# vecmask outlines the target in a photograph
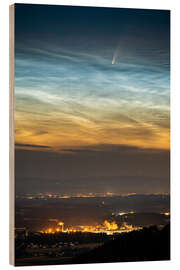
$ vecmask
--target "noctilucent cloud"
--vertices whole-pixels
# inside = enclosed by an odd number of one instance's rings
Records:
[[[15,132],[16,150],[20,159],[29,162],[32,172],[34,170],[27,153],[37,153],[42,152],[46,155],[56,154],[60,156],[64,164],[68,158],[79,158],[82,163],[82,155],[90,162],[88,158],[92,153],[98,159],[97,165],[104,162],[99,157],[100,153],[108,153],[115,165],[116,177],[121,175],[122,170],[121,165],[117,165],[117,157],[115,153],[121,154],[129,152],[144,153],[152,157],[153,153],[165,153],[162,159],[160,159],[158,177],[163,178],[163,161],[168,165],[169,157],[169,118],[170,108],[169,104],[170,82],[170,12],[165,10],[148,10],[59,6],[16,4],[15,10]],[[150,164],[146,172],[141,174],[149,177],[149,173],[153,168]],[[126,161],[125,169],[131,171],[131,162]],[[77,183],[79,175],[82,177],[79,164],[78,174],[74,174]],[[59,169],[54,169],[55,176],[59,179]],[[132,177],[137,177],[137,172],[133,169],[131,173]],[[99,175],[104,175],[102,166],[100,165]],[[26,176],[25,172],[17,174],[22,178]],[[60,177],[66,179],[66,171]],[[167,191],[167,180],[165,187],[161,189]],[[37,177],[37,171],[31,177]],[[87,175],[89,174],[87,165]]]

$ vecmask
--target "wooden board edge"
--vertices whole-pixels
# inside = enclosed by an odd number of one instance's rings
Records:
[[[11,265],[15,265],[15,244],[14,239],[15,239],[14,235],[15,225],[15,181],[14,161],[15,163],[14,156],[14,58],[15,56],[14,49],[15,51],[14,40],[15,17],[15,8],[14,4],[9,6],[9,262]]]

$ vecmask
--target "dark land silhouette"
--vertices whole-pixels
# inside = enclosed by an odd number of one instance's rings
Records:
[[[33,265],[73,264],[92,263],[124,262],[143,261],[151,261],[170,260],[170,224],[169,224],[158,230],[157,226],[152,226],[148,228],[143,228],[142,230],[108,236],[104,234],[82,233],[47,235],[30,234],[27,239],[16,240],[16,266]],[[46,245],[42,253],[42,248],[34,249],[31,253],[28,253],[27,245],[31,243],[41,245],[41,246]],[[56,243],[64,245],[59,248]],[[38,250],[39,249],[39,253],[37,256]]]
[[[117,239],[109,241],[102,246],[86,254],[84,254],[73,260],[72,259],[72,263],[96,263],[119,262],[142,261],[151,261],[170,260],[170,225],[166,225],[160,232],[155,225],[154,227],[146,228],[140,231],[135,231],[121,235]]]

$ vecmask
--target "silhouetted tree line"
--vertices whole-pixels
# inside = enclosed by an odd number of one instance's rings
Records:
[[[72,260],[71,263],[97,263],[118,262],[141,261],[170,260],[170,224],[165,226],[162,230],[158,230],[156,226],[153,226],[149,228],[145,228],[140,231],[134,231],[129,233],[125,233],[121,235],[117,238],[106,243],[102,246],[95,249],[86,254],[84,254]]]
[[[25,258],[29,256],[26,252],[26,247],[28,243],[41,244],[46,244],[50,245],[56,243],[61,240],[62,241],[71,241],[79,239],[79,243],[90,243],[90,237],[91,239],[91,243],[101,239],[101,240],[105,240],[103,245],[88,252],[83,253],[67,259],[57,258],[56,262],[52,261],[48,258],[42,261],[38,261],[37,265],[60,264],[71,264],[94,263],[122,262],[141,261],[149,261],[166,260],[170,260],[170,224],[167,224],[161,231],[155,226],[148,228],[144,228],[139,231],[134,231],[127,233],[123,233],[117,236],[97,235],[99,234],[85,233],[64,234],[54,235],[39,235],[31,234],[24,240],[20,239],[16,239],[16,244],[15,249],[16,255],[16,259],[21,258]],[[35,265],[33,264],[29,263],[25,265]]]

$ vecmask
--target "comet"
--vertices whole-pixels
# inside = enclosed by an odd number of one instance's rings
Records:
[[[112,65],[116,64],[115,63],[115,60],[113,56]]]
[[[119,44],[115,50],[112,61],[112,65],[114,65],[117,59],[118,58],[120,45]]]

